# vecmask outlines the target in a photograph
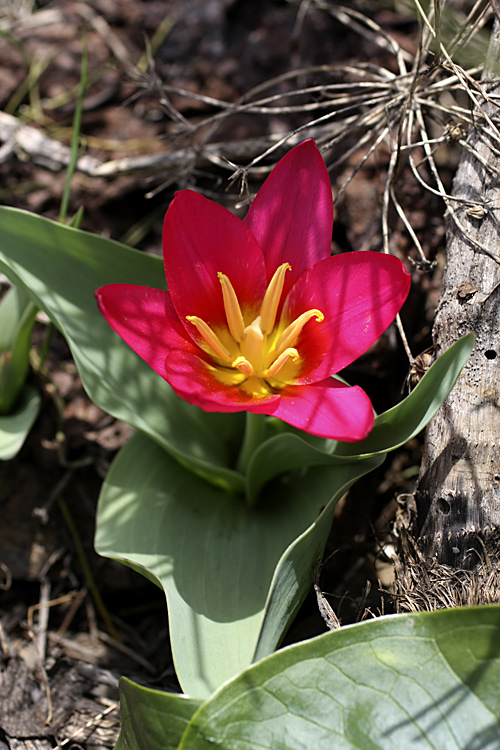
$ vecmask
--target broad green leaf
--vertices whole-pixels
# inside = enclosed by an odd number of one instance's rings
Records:
[[[178,398],[167,384],[132,351],[110,328],[99,312],[94,297],[95,290],[106,283],[125,282],[165,288],[165,279],[161,259],[137,252],[116,242],[71,228],[23,211],[0,206],[0,267],[13,282],[25,287],[38,306],[44,310],[66,337],[89,397],[103,409],[147,434],[178,460],[207,479],[233,492],[243,491],[243,476],[230,468],[241,439],[242,415],[206,414]]]
[[[25,386],[22,392],[17,406],[15,410],[12,414],[5,416],[0,416],[0,460],[9,460],[15,456],[21,448],[25,440],[27,435],[35,421],[39,411],[40,405],[40,395],[30,386]]]
[[[122,726],[121,731],[115,750],[160,750],[176,750],[188,723],[192,716],[202,703],[197,700],[188,698],[183,695],[163,692],[143,687],[123,677],[120,681],[120,709]]]
[[[292,470],[299,466],[303,468],[325,466],[333,466],[338,467],[361,461],[359,456],[341,456],[330,453],[312,444],[297,434],[285,433],[270,438],[261,444],[253,455],[248,468],[246,478],[247,497],[251,505],[255,503],[263,487],[274,478]],[[322,440],[323,446],[327,445],[328,441]]]
[[[385,460],[385,454],[354,463],[341,465],[325,471],[334,478],[331,487],[335,494],[311,525],[291,543],[280,559],[275,571],[267,599],[262,626],[253,660],[255,661],[270,654],[276,649],[311,585],[311,571],[321,560],[331,529],[335,508],[342,495],[362,476],[377,468]],[[314,477],[316,473],[325,469],[315,469],[310,475]],[[311,485],[311,493],[315,489]]]
[[[475,344],[474,334],[468,334],[456,342],[436,360],[413,391],[401,402],[391,409],[376,417],[374,428],[365,440],[357,443],[337,443],[331,446],[333,451],[338,456],[359,456],[363,457],[393,450],[409,441],[423,429],[433,417],[449,395],[459,376]]]
[[[31,334],[37,311],[36,307],[24,291],[15,286],[9,289],[0,302],[0,415],[6,415],[10,414],[25,383],[29,368],[29,354],[31,343]]]
[[[30,303],[30,299],[24,291],[12,286],[4,295],[0,300],[0,352],[12,349],[18,336],[19,330],[19,325],[26,305]]]
[[[285,649],[257,663],[220,689],[194,713],[177,750],[278,750],[302,750],[311,748],[345,750],[496,750],[500,745],[500,606],[489,606],[385,617],[340,629]],[[146,744],[140,750],[151,750]]]
[[[336,467],[322,467],[289,475],[268,485],[258,506],[251,508],[240,498],[239,502],[186,470],[143,434],[136,433],[118,455],[111,467],[101,493],[97,517],[96,549],[102,555],[121,560],[163,587],[167,598],[173,657],[179,680],[185,693],[195,697],[205,697],[226,680],[252,663],[264,619],[267,623],[263,647],[274,648],[289,620],[283,613],[294,611],[311,585],[311,554],[315,560],[321,555],[324,534],[312,539],[305,551],[289,559],[298,567],[292,571],[290,562],[285,565],[288,581],[275,594],[272,584],[277,566],[291,544],[316,522],[321,511],[333,497],[337,499],[348,484],[367,469],[361,464],[344,465],[339,473]]]

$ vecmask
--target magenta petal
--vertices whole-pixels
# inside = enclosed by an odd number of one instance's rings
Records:
[[[310,385],[290,387],[281,395],[279,404],[273,413],[274,416],[306,432],[326,438],[347,442],[354,442],[364,439],[372,429],[374,421],[374,414],[370,400],[364,391],[357,386],[349,387],[331,377]]]
[[[183,324],[187,315],[197,315],[210,325],[219,325],[225,323],[225,317],[221,285],[217,275],[220,271],[228,276],[242,305],[246,303],[255,309],[259,306],[267,287],[264,257],[252,233],[244,223],[225,209],[193,191],[185,190],[176,195],[165,216],[163,232],[163,254],[166,277],[173,304]]]
[[[214,377],[213,370],[202,360],[197,356],[184,350],[180,350],[170,353],[166,360],[166,372],[165,377],[177,394],[191,404],[199,407],[208,412],[230,412],[249,411],[266,414],[270,413],[279,399],[279,395],[273,395],[265,399],[252,399],[237,387],[224,385]]]
[[[360,251],[332,257],[323,261],[305,273],[294,286],[285,302],[283,314],[287,321],[292,321],[305,311],[316,308],[324,314],[325,320],[319,324],[314,320],[307,323],[295,345],[298,349],[306,367],[296,383],[307,383],[316,382],[343,369],[367,350],[387,328],[394,319],[407,297],[411,279],[400,260],[392,256],[376,252]]]
[[[262,249],[265,257],[269,279],[278,266],[285,262],[290,263],[292,270],[286,274],[284,296],[304,271],[330,255],[333,217],[332,193],[328,172],[318,149],[311,139],[294,148],[278,162],[258,193],[249,210],[245,222],[250,227]]]
[[[174,309],[167,291],[129,284],[111,284],[96,290],[96,296],[100,311],[114,331],[144,360],[163,378],[167,380],[166,359],[172,350],[182,349],[192,353],[201,353],[192,341],[181,324]]]

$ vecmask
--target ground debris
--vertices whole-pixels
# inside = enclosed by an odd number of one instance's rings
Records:
[[[118,677],[110,672],[81,662],[60,658],[47,676],[47,683],[39,671],[30,669],[22,653],[2,658],[0,676],[0,732],[5,735],[4,744],[11,750],[30,747],[34,750],[43,750],[47,747],[53,747],[53,741],[64,747],[65,741],[76,737],[79,743],[92,737],[91,744],[96,746],[113,747],[117,740],[119,728],[118,713]]]

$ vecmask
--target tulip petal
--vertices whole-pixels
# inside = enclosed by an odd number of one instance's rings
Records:
[[[169,353],[165,365],[165,378],[179,396],[191,404],[199,407],[208,412],[230,412],[249,411],[266,414],[270,413],[280,397],[276,395],[272,395],[267,398],[255,399],[245,394],[243,390],[235,386],[230,386],[223,383],[215,377],[213,368],[197,355],[185,350],[178,350]]]
[[[124,341],[163,378],[167,380],[166,359],[173,350],[182,349],[193,354],[202,354],[201,350],[193,343],[180,322],[172,304],[169,293],[165,291],[131,284],[111,284],[96,290],[96,296],[100,311],[114,331],[119,334]]]
[[[306,432],[326,438],[347,442],[354,442],[364,439],[372,429],[374,421],[373,407],[366,393],[358,386],[347,386],[332,377],[310,385],[288,387],[280,396],[279,404],[272,415]]]
[[[304,369],[294,383],[313,383],[340,371],[366,351],[387,328],[400,310],[408,294],[410,286],[410,277],[401,261],[393,256],[369,251],[358,251],[328,258],[306,272],[297,282],[287,297],[283,310],[283,318],[290,322],[308,310],[316,307],[324,314],[324,321],[319,323],[313,320],[306,324],[295,346],[298,350],[304,363]]]
[[[330,255],[333,217],[332,191],[326,166],[314,141],[308,140],[294,148],[278,162],[256,196],[245,219],[245,223],[251,228],[265,256],[269,281],[277,267],[288,261],[292,268],[285,278],[284,298],[294,283],[304,271]]]
[[[166,278],[173,304],[182,323],[186,325],[189,335],[193,335],[192,326],[184,322],[187,315],[199,317],[212,326],[222,325],[226,322],[219,272],[225,274],[229,279],[239,300],[258,310],[267,285],[264,258],[253,234],[243,222],[224,208],[193,191],[185,190],[178,193],[170,205],[165,217],[163,232],[163,253]]]

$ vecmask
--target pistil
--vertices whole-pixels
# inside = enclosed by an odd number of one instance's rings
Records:
[[[258,373],[262,367],[264,340],[264,335],[261,328],[261,318],[259,315],[251,324],[244,329],[244,337],[240,347],[244,356],[252,365],[254,371]]]

